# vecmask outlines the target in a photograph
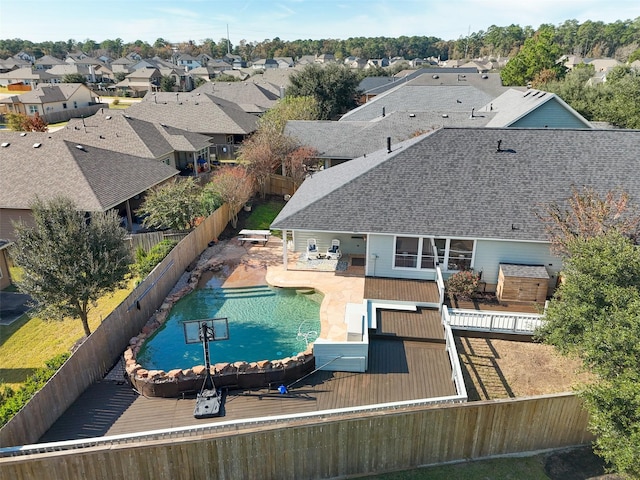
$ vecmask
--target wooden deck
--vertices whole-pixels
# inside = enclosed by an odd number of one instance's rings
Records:
[[[364,298],[375,300],[383,300],[439,304],[439,294],[437,285],[434,281],[399,279],[377,277],[365,277]]]
[[[387,310],[379,310],[378,314],[376,335],[400,337],[402,339],[420,339],[427,341],[438,343],[445,344],[444,328],[442,324],[441,315],[439,311],[435,309],[423,308],[415,312],[409,311]]]
[[[369,372],[365,373],[317,372],[291,387],[289,395],[280,395],[276,390],[232,391],[226,392],[222,411],[224,416],[211,419],[194,419],[193,414],[195,398],[178,399],[146,398],[141,396],[127,384],[103,381],[90,386],[39,441],[46,442],[114,435],[240,419],[297,413],[419,399],[456,395],[447,354],[442,345],[416,341],[387,340],[374,338],[370,344]]]

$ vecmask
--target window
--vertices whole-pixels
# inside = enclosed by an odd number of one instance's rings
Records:
[[[77,109],[78,108],[77,103],[77,101],[75,101],[73,102],[74,108],[75,109]]]
[[[63,108],[63,109],[67,109],[67,103],[66,102],[62,104]]]
[[[471,268],[474,240],[450,239],[447,268],[449,270],[467,270]]]
[[[438,261],[442,268],[444,267],[446,258],[446,254],[447,240],[442,238],[438,239],[435,239],[434,241],[436,249],[437,249]]]
[[[434,254],[432,243],[430,238],[423,238],[422,249],[421,262],[420,267],[424,269],[435,269],[436,262],[436,258]]]
[[[38,106],[36,105],[29,105],[29,113],[32,115],[36,113],[38,113]]]
[[[416,268],[418,255],[419,238],[415,237],[396,237],[395,260],[395,267]]]

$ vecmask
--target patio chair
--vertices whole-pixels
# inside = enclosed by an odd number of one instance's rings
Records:
[[[329,259],[340,259],[342,254],[341,255],[340,246],[340,240],[336,239],[333,239],[331,243],[331,247],[327,250],[326,254],[326,258]]]
[[[319,258],[319,252],[318,247],[316,241],[317,240],[313,238],[309,238],[307,241],[307,250],[306,254],[308,260],[315,259]]]

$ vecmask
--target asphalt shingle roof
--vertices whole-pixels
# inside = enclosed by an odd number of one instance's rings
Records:
[[[393,146],[390,154],[384,149],[314,174],[306,180],[273,222],[271,228],[323,231],[428,235],[537,241],[547,241],[543,226],[533,212],[551,201],[562,201],[570,196],[572,186],[589,186],[601,193],[618,188],[626,189],[634,203],[640,203],[640,130],[581,130],[445,128]],[[496,148],[501,139],[501,149]]]
[[[127,114],[133,117],[156,123],[162,123],[185,130],[209,135],[216,134],[232,134],[245,135],[254,132],[257,128],[258,117],[243,111],[236,104],[208,95],[192,96],[187,93],[174,94],[168,94],[156,95],[156,101],[151,96],[145,101],[135,103],[127,109]]]
[[[92,116],[85,119],[71,119],[66,127],[52,134],[74,142],[108,149],[141,157],[158,159],[174,151],[196,152],[210,145],[210,137],[196,133],[170,127],[130,117],[126,111],[102,109]]]
[[[31,132],[23,136],[16,132],[0,132],[0,141],[9,145],[0,148],[0,208],[28,209],[37,196],[45,201],[61,195],[74,201],[81,211],[101,211],[106,210],[176,175],[179,171],[158,161],[120,153],[105,149],[83,145],[78,149],[76,143],[64,140],[51,134]]]

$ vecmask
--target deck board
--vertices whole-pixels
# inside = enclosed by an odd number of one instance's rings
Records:
[[[381,300],[398,301],[420,303],[439,303],[439,294],[437,285],[434,281],[389,278],[381,277],[365,277],[364,298],[375,300]]]
[[[211,423],[230,420],[297,413],[434,397],[456,395],[447,353],[443,348],[433,348],[432,344],[423,342],[379,339],[373,338],[370,344],[369,372],[365,373],[333,372],[318,371],[290,388],[290,396],[281,396],[275,390],[230,391],[225,394],[222,417],[196,420],[193,416],[195,399],[146,398],[133,391],[129,385],[106,381],[101,381],[89,387],[39,441],[46,442],[77,439]]]
[[[378,310],[377,329],[376,334],[381,335],[396,336],[405,339],[422,339],[430,341],[444,342],[444,329],[441,318],[441,313],[435,309],[422,308],[415,312],[411,311],[387,310]]]

